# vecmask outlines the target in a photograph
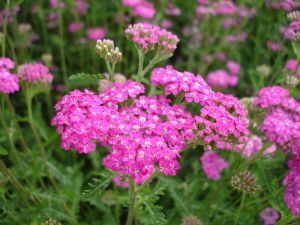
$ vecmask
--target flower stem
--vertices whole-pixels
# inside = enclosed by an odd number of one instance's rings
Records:
[[[0,118],[1,124],[7,136],[10,147],[11,150],[13,155],[16,160],[17,164],[20,165],[20,161],[21,162],[16,148],[14,142],[12,135],[12,134],[7,126],[6,121],[5,123],[4,110],[4,97],[2,96],[0,96],[1,97],[1,101]]]
[[[126,225],[132,225],[133,223],[135,212],[135,208],[136,192],[136,185],[134,180],[130,177],[129,178],[129,207],[127,219]]]
[[[143,78],[143,69],[144,57],[146,55],[139,50],[138,51],[138,60],[139,58],[138,71],[137,82],[142,82]]]
[[[41,139],[39,135],[35,125],[33,121],[32,105],[32,101],[33,95],[32,90],[30,85],[26,85],[26,103],[28,115],[28,121],[34,136],[38,145],[41,150],[43,158],[46,160],[46,155],[44,147]]]
[[[7,28],[7,24],[10,4],[10,0],[7,0],[5,10],[6,8],[5,19],[4,17],[3,32],[2,48],[2,57],[5,57],[6,53],[6,44]]]
[[[7,104],[8,108],[12,114],[13,120],[14,120],[16,125],[17,131],[20,137],[20,142],[22,146],[25,151],[30,152],[29,148],[27,144],[23,135],[22,130],[16,118],[16,114],[12,104],[9,98],[9,95],[5,95],[4,97]]]
[[[234,225],[237,225],[239,221],[241,212],[244,206],[244,205],[246,194],[247,193],[243,192],[242,197],[239,208],[238,209],[237,213],[235,217],[235,220]]]
[[[60,54],[61,66],[63,74],[63,77],[67,92],[69,89],[67,77],[67,70],[65,54],[64,43],[63,23],[63,13],[61,8],[59,11],[59,27],[60,45]]]

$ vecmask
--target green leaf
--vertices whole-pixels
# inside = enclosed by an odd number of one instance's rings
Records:
[[[7,155],[8,153],[6,149],[4,149],[1,145],[0,148],[0,155]]]
[[[145,211],[149,214],[150,218],[150,224],[155,225],[162,225],[167,223],[166,217],[162,211],[162,207],[158,205],[155,205],[146,199],[141,195],[138,194],[137,197],[139,201],[144,207]]]
[[[116,175],[114,172],[110,171],[104,171],[100,176],[100,178],[93,178],[93,182],[92,182],[88,184],[89,188],[90,189],[84,190],[82,194],[84,198],[88,198],[92,197],[92,198],[100,194],[108,187],[112,180]]]
[[[102,74],[92,74],[80,73],[76,73],[78,74],[74,74],[70,76],[69,75],[69,80],[93,80],[106,79],[106,77]]]

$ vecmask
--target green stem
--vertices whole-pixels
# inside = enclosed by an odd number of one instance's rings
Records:
[[[143,78],[143,69],[144,57],[146,55],[139,50],[138,51],[138,69],[137,82],[142,82]]]
[[[236,215],[235,218],[235,220],[234,225],[237,225],[239,221],[241,212],[244,206],[245,199],[246,195],[246,192],[243,192],[241,202]]]
[[[16,125],[17,131],[20,137],[20,142],[22,146],[25,151],[30,152],[29,148],[27,144],[23,135],[22,129],[21,128],[16,118],[16,114],[11,102],[8,95],[5,95],[5,100],[11,113],[12,113],[13,120],[14,120]]]
[[[136,192],[136,185],[134,180],[130,177],[129,178],[129,207],[127,219],[126,225],[132,225],[133,223],[135,212],[135,208]]]
[[[109,79],[112,83],[115,83],[115,67],[116,63],[112,63],[111,72]]]
[[[6,10],[5,17],[3,27],[3,33],[2,48],[2,57],[5,57],[6,53],[6,43],[7,29],[8,13],[10,5],[10,0],[7,0],[6,4],[6,8],[5,6]]]
[[[38,145],[41,150],[44,160],[46,160],[46,155],[45,150],[43,144],[36,127],[33,121],[32,104],[33,93],[32,92],[31,86],[26,84],[26,92],[25,90],[26,96],[26,103],[28,115],[28,121],[34,136],[36,141]]]
[[[149,69],[150,71],[153,67],[153,66],[161,61],[165,60],[166,58],[160,56],[159,51],[157,51],[155,55],[148,65],[145,68],[142,73],[142,76],[147,75],[145,74],[149,72]]]
[[[61,64],[63,75],[63,77],[67,92],[69,89],[67,77],[67,69],[65,55],[64,43],[63,22],[63,16],[62,9],[60,9],[59,12],[59,27],[60,45],[60,56]]]
[[[1,123],[4,130],[7,136],[10,147],[11,150],[18,165],[20,165],[20,159],[17,152],[12,135],[12,133],[10,131],[9,127],[7,127],[7,125],[5,121],[4,112],[4,97],[2,96],[0,96],[1,98],[1,102],[0,117]]]

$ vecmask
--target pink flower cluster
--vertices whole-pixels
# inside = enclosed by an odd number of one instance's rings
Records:
[[[107,31],[103,28],[101,27],[98,27],[94,28],[89,28],[87,31],[87,35],[88,39],[95,41],[99,39],[103,39],[106,35]]]
[[[155,16],[156,12],[156,10],[153,3],[151,1],[141,0],[122,0],[122,2],[123,6],[132,8],[132,12],[133,16],[136,16],[145,19],[151,19]]]
[[[20,78],[22,80],[26,82],[33,83],[39,83],[47,85],[51,83],[53,79],[53,75],[50,73],[48,69],[44,64],[40,63],[32,63],[30,64],[24,64],[18,68],[18,75]]]
[[[300,162],[298,157],[291,157],[288,162],[288,166],[290,170],[283,182],[283,183],[286,187],[284,198],[285,203],[287,206],[295,216],[300,216]]]
[[[206,80],[209,85],[218,87],[219,88],[226,88],[233,87],[237,85],[239,80],[238,74],[240,71],[240,65],[233,61],[228,61],[227,66],[228,72],[224,70],[220,70],[209,72]]]
[[[297,75],[300,79],[300,65],[299,67],[298,63],[296,59],[292,59],[288,60],[288,61],[285,66],[285,69],[289,71],[292,75]]]
[[[107,74],[103,74],[105,75],[107,79],[100,79],[98,83],[99,87],[99,89],[98,87],[99,93],[100,93],[104,91],[113,84],[112,82],[108,80],[109,75]],[[120,84],[125,82],[126,81],[126,77],[124,75],[117,73],[116,73],[114,78],[116,83]]]
[[[212,15],[231,16],[236,15],[242,18],[251,17],[255,15],[256,13],[256,9],[254,8],[248,8],[244,6],[240,6],[236,5],[233,1],[229,0],[222,0],[220,1],[211,1],[199,2],[199,4],[196,10],[196,12],[199,17],[210,14]]]
[[[0,59],[0,93],[4,93],[8,94],[13,93],[19,90],[19,81],[18,77],[10,72],[10,70],[14,69],[15,65],[15,64],[12,60],[8,58],[3,57],[1,58]]]
[[[276,223],[280,217],[280,215],[278,211],[273,208],[269,207],[267,208],[266,208],[262,211],[261,212],[259,216],[261,221],[262,221],[264,225],[272,225],[276,224]]]
[[[295,155],[300,156],[300,103],[293,98],[289,96],[289,91],[285,89],[278,86],[274,86],[270,87],[266,87],[260,90],[253,102],[253,106],[258,106],[264,109],[270,110],[260,127],[261,131],[266,133],[267,138],[270,142],[274,142],[285,150],[294,154]]]
[[[129,40],[133,41],[138,48],[139,49],[143,52],[146,53],[151,50],[157,47],[160,53],[163,54],[172,54],[175,50],[179,41],[178,37],[172,33],[166,30],[161,28],[158,26],[145,23],[139,23],[137,24],[131,25],[125,30],[126,36]]]
[[[177,160],[180,156],[180,152],[186,147],[188,141],[192,140],[194,136],[195,123],[191,113],[185,111],[184,106],[178,105],[171,105],[170,100],[163,96],[138,96],[146,91],[144,86],[134,81],[129,80],[122,84],[114,84],[99,95],[97,95],[87,90],[83,92],[76,90],[63,97],[61,101],[56,104],[55,108],[57,112],[56,116],[52,119],[52,125],[57,126],[57,130],[61,137],[62,141],[62,148],[66,150],[72,148],[76,150],[80,153],[88,153],[96,149],[96,142],[98,142],[104,147],[110,146],[110,153],[104,158],[103,163],[104,166],[123,175],[131,175],[135,180],[137,184],[141,184],[146,179],[154,172],[154,165],[158,165],[158,171],[166,175],[171,176],[175,175],[180,166]]]
[[[261,138],[257,136],[253,136],[248,139],[243,151],[242,156],[245,158],[250,158],[256,154],[263,146],[263,144]]]
[[[168,95],[172,94],[180,98],[182,95],[188,103],[195,103],[200,104],[201,108],[199,114],[194,117],[197,124],[197,136],[206,147],[210,149],[214,146],[218,145],[219,142],[235,142],[237,143],[244,142],[244,138],[249,132],[247,128],[247,124],[244,119],[247,113],[245,109],[235,97],[218,92],[213,92],[200,75],[195,76],[195,75],[189,72],[181,72],[174,70],[170,65],[165,68],[157,68],[153,70],[151,78],[151,83],[156,86],[159,85],[164,87],[165,94]]]
[[[221,172],[228,167],[228,163],[216,153],[211,151],[207,151],[201,156],[200,160],[202,164],[203,169],[206,175],[209,179],[215,180],[219,180]]]
[[[286,11],[290,11],[297,7],[298,5],[299,7],[299,3],[295,0],[269,0],[267,1],[266,2],[266,6],[270,8],[277,9],[275,10],[279,10],[281,9]]]
[[[267,48],[271,49],[273,52],[279,52],[282,48],[281,44],[277,42],[272,41],[268,40],[266,44]]]

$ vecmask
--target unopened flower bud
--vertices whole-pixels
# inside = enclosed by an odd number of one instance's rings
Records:
[[[256,176],[249,171],[245,170],[247,171],[243,171],[236,175],[231,178],[231,185],[235,190],[239,191],[243,191],[249,194],[255,194],[258,190],[257,180]]]
[[[116,63],[121,61],[122,59],[122,54],[119,49],[119,48],[114,46],[114,42],[113,41],[108,39],[103,39],[105,40],[97,40],[96,46],[96,50],[99,55],[105,60],[111,63]]]
[[[287,16],[288,20],[293,21],[298,20],[300,17],[300,11],[298,10],[291,12],[287,14]]]
[[[292,75],[288,75],[287,78],[286,83],[287,81],[287,85],[291,86],[289,87],[293,87],[297,86],[298,82],[299,84],[299,80],[296,76]]]
[[[270,75],[271,71],[271,70],[270,66],[266,65],[262,64],[264,65],[260,65],[256,67],[256,70],[259,75],[266,77]]]
[[[41,59],[47,66],[51,66],[52,64],[53,59],[52,55],[48,53],[44,53],[41,57]]]

